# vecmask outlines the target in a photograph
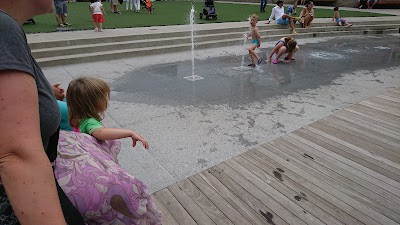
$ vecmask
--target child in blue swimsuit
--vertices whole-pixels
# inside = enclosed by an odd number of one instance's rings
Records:
[[[340,17],[340,14],[338,10],[340,8],[336,7],[334,9],[334,15],[332,19],[332,21],[336,21],[336,23],[340,26],[346,25],[348,27],[352,26],[352,24],[350,24],[345,20]]]
[[[257,25],[256,25],[259,19],[259,17],[255,14],[254,13],[251,17],[250,23],[251,27],[250,28],[250,32],[248,35],[248,37],[252,36],[253,42],[252,40],[252,44],[248,49],[251,60],[251,64],[250,64],[247,66],[255,67],[255,62],[256,62],[258,66],[262,61],[262,58],[259,57],[255,51],[255,49],[260,47],[261,42],[261,38],[259,33]]]

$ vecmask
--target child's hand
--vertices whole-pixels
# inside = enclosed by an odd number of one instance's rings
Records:
[[[142,142],[142,143],[145,148],[145,149],[149,149],[149,145],[147,141],[140,135],[135,132],[133,132],[131,137],[133,142],[133,147],[137,146],[136,145],[137,140],[138,141]]]
[[[272,61],[272,57],[269,57],[267,60],[267,62],[271,62]]]

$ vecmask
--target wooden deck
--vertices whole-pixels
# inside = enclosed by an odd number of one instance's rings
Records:
[[[354,105],[300,129],[219,164],[153,194],[157,206],[164,214],[164,225],[174,224],[187,225],[197,224],[274,225],[358,225],[365,224],[400,225],[400,87]]]

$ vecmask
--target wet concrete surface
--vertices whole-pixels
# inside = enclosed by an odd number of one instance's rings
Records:
[[[398,66],[400,62],[400,40],[396,38],[371,37],[360,41],[349,41],[342,38],[338,38],[324,43],[303,45],[300,52],[295,56],[297,60],[290,63],[284,63],[282,58],[280,64],[264,63],[256,68],[247,67],[249,60],[247,56],[244,65],[242,65],[241,56],[227,56],[195,61],[195,75],[200,76],[201,80],[191,81],[184,78],[192,74],[192,66],[190,61],[157,65],[153,65],[129,72],[115,81],[113,91],[125,94],[117,96],[114,100],[159,105],[212,105],[229,104],[233,107],[254,102],[264,101],[266,99],[284,94],[288,95],[303,90],[316,88],[326,85],[331,85],[334,80],[341,77],[343,73],[348,73],[359,70],[365,70],[370,71]],[[265,59],[265,54],[269,49],[264,49],[260,55]]]
[[[103,123],[107,126],[133,129],[147,138],[150,144],[150,151],[145,151],[140,147],[132,148],[130,139],[121,140],[123,148],[119,156],[120,163],[127,171],[145,182],[152,192],[156,191],[216,164],[275,138],[291,132],[348,106],[380,93],[391,88],[400,86],[400,35],[378,35],[374,36],[355,36],[299,40],[300,52],[296,53],[294,62],[274,64],[265,63],[253,69],[241,68],[242,56],[247,53],[242,46],[196,51],[195,74],[205,79],[190,81],[183,77],[192,75],[190,52],[186,52],[94,63],[47,68],[44,71],[50,82],[61,82],[64,89],[71,79],[84,75],[100,77],[108,82],[112,89],[110,104]],[[275,43],[263,43],[258,53],[264,57],[270,51]],[[249,58],[246,54],[243,61],[246,66],[249,62]]]

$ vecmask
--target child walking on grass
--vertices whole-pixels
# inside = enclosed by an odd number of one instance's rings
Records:
[[[252,44],[249,49],[248,49],[251,60],[251,64],[250,64],[247,66],[254,67],[255,67],[255,62],[256,62],[258,66],[262,61],[262,60],[255,51],[255,49],[260,47],[261,43],[261,38],[258,30],[257,23],[259,19],[258,15],[254,14],[253,14],[250,19],[250,26],[251,24],[250,30],[250,34],[249,32],[248,37],[252,36]]]
[[[90,10],[91,10],[92,15],[95,28],[94,31],[97,32],[102,32],[103,30],[103,26],[101,25],[105,22],[104,17],[106,14],[103,7],[102,3],[101,3],[97,0],[91,0]]]
[[[150,148],[147,140],[133,130],[117,128],[106,128],[101,121],[107,108],[111,89],[105,81],[91,77],[81,77],[70,82],[67,92],[68,118],[71,126],[75,132],[69,131],[60,131],[58,151],[54,172],[58,182],[70,200],[83,216],[86,224],[94,224],[111,225],[115,224],[128,225],[161,225],[162,215],[156,208],[145,184],[140,180],[129,174],[119,166],[117,155],[122,147],[118,139],[131,138],[134,147],[138,141],[142,143],[145,149]]]
[[[334,10],[334,15],[332,19],[333,22],[335,20],[338,25],[340,26],[347,25],[345,26],[349,27],[353,25],[349,23],[345,20],[340,17],[339,8],[340,7],[335,7]]]

